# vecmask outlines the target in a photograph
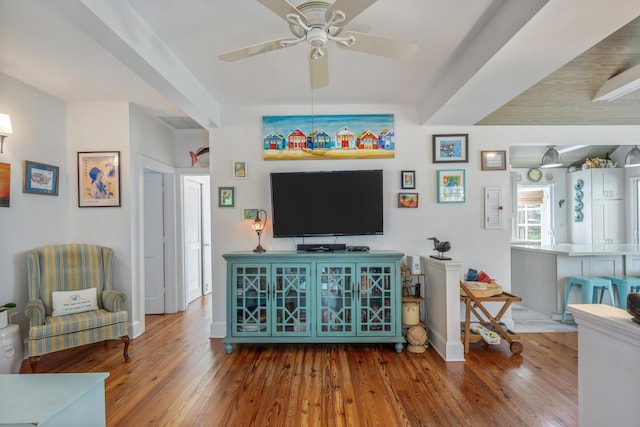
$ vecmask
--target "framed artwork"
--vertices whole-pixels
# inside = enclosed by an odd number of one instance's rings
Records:
[[[415,171],[411,171],[405,170],[401,172],[401,189],[414,189],[416,188],[415,181]]]
[[[405,193],[403,192],[398,194],[398,208],[418,208],[418,193]]]
[[[506,150],[496,150],[492,151],[481,151],[481,170],[506,170]]]
[[[242,217],[243,221],[251,221],[255,220],[256,216],[258,213],[259,209],[255,208],[250,208],[248,209],[243,209],[242,212]]]
[[[263,116],[263,137],[260,143],[262,147],[264,160],[331,160],[360,159],[364,160],[394,158],[396,143],[394,114],[352,114],[346,115]]]
[[[235,187],[218,187],[218,207],[231,207],[231,208],[235,207]]]
[[[10,163],[0,163],[0,207],[10,207]]]
[[[23,189],[24,193],[51,195],[58,196],[59,178],[59,167],[30,161],[25,161]]]
[[[120,151],[101,151],[99,152],[78,152],[78,203],[79,207],[121,207],[120,184]]]
[[[247,166],[248,166],[246,161],[233,161],[232,164],[232,168],[233,178],[236,179],[247,179]]]
[[[437,203],[465,203],[465,169],[453,169],[451,170],[437,170]]]
[[[468,134],[449,134],[445,135],[433,135],[433,163],[457,163],[468,162]]]

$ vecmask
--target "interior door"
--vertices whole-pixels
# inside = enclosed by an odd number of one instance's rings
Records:
[[[144,177],[144,245],[145,299],[145,314],[161,314],[165,312],[165,284],[164,235],[163,178],[162,174],[145,172]]]
[[[185,199],[184,212],[185,246],[186,248],[185,261],[187,288],[187,304],[203,295],[202,252],[202,184],[187,177],[184,183],[184,201]]]
[[[202,223],[202,243],[203,241],[202,254],[203,285],[202,294],[209,294],[212,290],[212,274],[211,261],[212,257],[211,252],[211,218],[210,201],[209,178],[207,175],[202,182],[202,207],[201,211]]]

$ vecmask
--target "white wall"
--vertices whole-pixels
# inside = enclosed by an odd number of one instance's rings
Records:
[[[427,256],[434,253],[428,237],[434,236],[452,243],[451,256],[463,264],[463,271],[470,267],[485,270],[506,288],[510,290],[510,230],[483,230],[483,186],[502,186],[505,192],[506,217],[510,217],[509,171],[480,171],[480,150],[507,149],[514,144],[635,144],[640,138],[640,126],[534,127],[424,127],[419,125],[418,114],[411,106],[316,106],[315,114],[350,114],[395,113],[397,146],[395,159],[326,161],[262,161],[262,115],[308,114],[308,106],[276,106],[230,107],[225,113],[225,127],[210,130],[213,263],[213,336],[224,336],[226,293],[225,266],[221,255],[229,251],[250,250],[257,244],[255,234],[241,218],[241,208],[263,208],[270,212],[269,171],[284,171],[380,168],[385,171],[385,234],[381,236],[343,237],[338,242]],[[28,300],[25,256],[28,249],[48,244],[76,241],[104,244],[115,248],[117,288],[127,293],[133,306],[138,307],[139,301],[132,291],[141,287],[135,270],[140,269],[135,206],[139,193],[134,189],[138,178],[133,162],[139,154],[167,159],[167,141],[171,139],[171,130],[124,102],[66,104],[0,73],[0,111],[11,114],[15,133],[5,140],[5,153],[0,156],[0,161],[12,164],[11,208],[0,208],[0,271],[4,274],[0,286],[0,302],[14,302],[23,307]],[[122,208],[77,208],[77,151],[121,150]],[[25,194],[21,191],[24,159],[60,166],[60,195],[56,197]],[[440,165],[432,163],[432,134],[469,133],[469,163]],[[437,204],[436,199],[436,169],[465,168],[467,175],[467,201],[463,204]],[[420,202],[418,209],[398,209],[396,205],[401,170],[415,170]],[[205,131],[180,132],[173,135],[177,154],[206,144]],[[267,250],[294,250],[298,239],[273,239],[269,225],[261,242]],[[236,208],[217,208],[217,186],[235,186],[237,190]],[[248,180],[234,180],[230,173],[232,160],[248,161]],[[141,322],[141,311],[135,307],[131,315],[135,322]],[[176,155],[181,168],[184,164],[184,156]],[[161,147],[152,146],[153,141],[161,141]],[[186,147],[177,147],[182,139]]]
[[[30,249],[50,244],[76,242],[101,244],[115,249],[114,287],[127,294],[132,327],[129,334],[137,336],[145,327],[140,294],[140,249],[137,238],[139,226],[137,219],[140,195],[137,185],[138,175],[136,156],[143,155],[173,166],[174,162],[175,133],[172,128],[126,102],[93,103],[89,102],[64,103],[0,73],[0,111],[11,115],[14,133],[6,139],[4,153],[0,155],[0,162],[11,164],[11,207],[0,209],[1,236],[3,243],[0,247],[0,271],[4,272],[0,286],[0,302],[15,302],[18,306],[17,312],[23,335],[27,332],[27,323],[21,311],[28,301],[26,265],[26,252]],[[103,208],[79,208],[77,193],[77,154],[81,151],[120,151],[121,207]],[[22,193],[24,160],[59,166],[59,196],[47,196]]]
[[[0,73],[0,112],[11,115],[13,134],[5,138],[4,153],[0,155],[0,162],[11,164],[11,193],[10,208],[0,208],[0,303],[14,302],[21,308],[28,302],[28,287],[26,261],[26,252],[32,248],[59,242],[65,239],[71,224],[67,220],[69,213],[69,204],[77,199],[75,188],[71,183],[76,179],[75,166],[70,169],[65,147],[66,139],[66,112],[64,103]],[[25,160],[59,166],[60,179],[58,196],[27,194],[22,192]],[[19,308],[10,313],[18,313],[23,334],[27,325]]]
[[[203,169],[196,166],[192,166],[190,152],[196,153],[200,147],[207,147],[209,144],[209,138],[208,131],[203,129],[191,129],[187,130],[176,130],[176,140],[174,146],[174,150],[175,166],[178,168],[186,168]]]
[[[518,144],[599,144],[608,143],[633,144],[638,138],[640,127],[633,126],[619,127],[590,126],[586,127],[506,127],[424,127],[419,125],[416,110],[407,106],[315,106],[315,114],[359,114],[394,113],[397,145],[395,159],[355,160],[263,161],[262,156],[262,115],[307,114],[308,106],[258,106],[229,109],[225,115],[225,127],[210,130],[211,167],[212,233],[215,243],[213,250],[213,292],[217,295],[213,303],[212,336],[224,336],[226,297],[225,264],[221,254],[232,251],[251,250],[257,243],[255,233],[241,219],[241,208],[263,208],[270,212],[269,172],[275,171],[326,170],[380,168],[384,170],[385,228],[383,236],[341,237],[336,242],[357,245],[367,245],[374,249],[395,250],[414,255],[431,255],[433,246],[427,238],[432,236],[452,242],[452,250],[447,254],[463,264],[462,272],[472,267],[486,271],[506,289],[510,290],[510,230],[509,223],[511,203],[509,171],[481,171],[480,150],[505,149]],[[432,134],[469,133],[469,163],[432,164]],[[466,202],[462,204],[438,204],[436,200],[436,169],[466,169]],[[506,224],[504,230],[484,230],[483,225],[484,204],[483,193],[484,186],[503,187]],[[396,198],[400,188],[400,170],[416,170],[416,189],[420,197],[418,209],[401,209],[396,207]],[[301,239],[273,239],[269,223],[262,239],[262,245],[268,250],[294,250]],[[236,208],[218,208],[217,191],[218,186],[236,186]],[[230,163],[235,160],[248,161],[248,180],[233,180]],[[327,242],[327,238],[316,238],[304,242]]]

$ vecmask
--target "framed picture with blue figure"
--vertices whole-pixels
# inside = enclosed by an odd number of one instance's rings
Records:
[[[464,163],[468,162],[468,134],[448,134],[444,135],[433,135],[433,163]]]
[[[78,152],[78,207],[121,207],[120,186],[120,151],[101,151],[99,152]]]

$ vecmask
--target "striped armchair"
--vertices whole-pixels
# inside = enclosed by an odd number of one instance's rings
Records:
[[[129,339],[127,332],[128,313],[125,309],[126,295],[112,289],[113,249],[85,243],[47,246],[29,251],[27,257],[29,292],[29,302],[24,311],[30,322],[28,341],[29,359],[32,372],[37,372],[37,365],[41,355],[87,344],[118,338],[124,342],[124,360],[131,360],[128,353]]]

